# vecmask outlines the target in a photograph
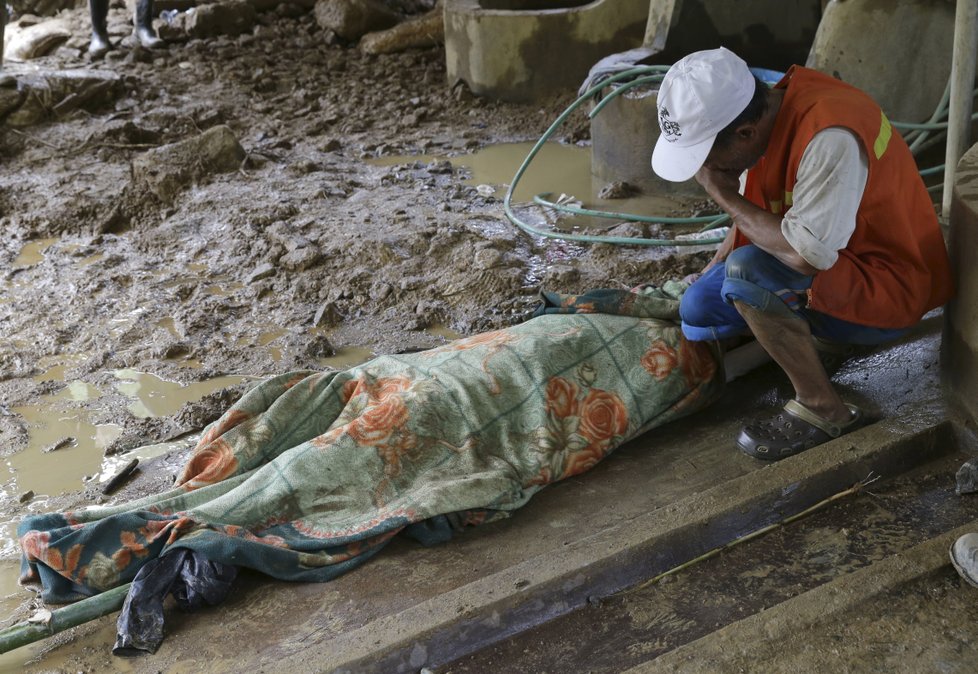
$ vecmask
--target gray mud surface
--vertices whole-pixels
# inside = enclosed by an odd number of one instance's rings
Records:
[[[660,281],[701,269],[705,255],[677,255],[651,249],[580,245],[531,238],[506,221],[500,200],[462,182],[469,176],[446,161],[420,160],[392,166],[370,165],[365,160],[394,155],[455,156],[495,143],[537,139],[574,95],[523,107],[478,99],[446,83],[443,52],[440,48],[369,57],[320,29],[312,16],[289,4],[277,10],[261,14],[252,33],[191,40],[154,52],[123,46],[95,65],[84,56],[89,27],[86,9],[64,12],[74,37],[53,54],[26,64],[5,64],[6,73],[27,78],[35,69],[102,70],[119,78],[107,99],[36,126],[0,127],[0,458],[26,449],[30,424],[16,411],[79,381],[103,393],[92,400],[61,399],[54,412],[83,409],[95,424],[117,424],[123,431],[106,451],[113,454],[199,430],[236,399],[245,384],[215,393],[170,415],[140,419],[128,409],[129,399],[114,389],[116,371],[127,368],[184,384],[227,374],[261,376],[294,369],[322,367],[322,359],[346,348],[366,348],[376,354],[426,348],[444,342],[444,328],[465,335],[510,325],[529,317],[541,287],[568,292]],[[169,484],[181,458],[170,456],[144,466],[138,477],[112,499],[118,501],[156,492]],[[60,510],[96,502],[102,497],[79,479],[77,491],[46,495],[44,510]],[[40,506],[8,490],[0,499],[0,517],[9,524]],[[561,140],[587,143],[588,123],[583,111],[563,127]],[[128,14],[118,6],[109,13],[113,40],[129,32]],[[50,239],[36,259],[23,261],[24,246]],[[21,619],[27,602],[3,624]],[[58,377],[43,377],[52,367],[62,368]],[[216,141],[201,146],[201,133]]]

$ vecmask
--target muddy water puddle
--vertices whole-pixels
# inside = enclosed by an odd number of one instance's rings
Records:
[[[954,495],[954,472],[969,455],[954,452],[885,482],[874,483],[857,496],[849,496],[813,514],[645,587],[640,585],[607,598],[589,600],[589,605],[436,670],[455,673],[492,671],[493,664],[505,662],[512,671],[620,671],[649,660],[743,618],[906,549],[974,519],[974,501]]]
[[[12,267],[16,269],[32,266],[38,264],[44,260],[46,250],[56,243],[60,240],[56,238],[44,238],[28,242],[21,249],[19,254],[12,263]]]
[[[116,424],[93,424],[87,410],[69,404],[94,400],[104,394],[96,387],[83,381],[72,381],[55,394],[42,397],[36,404],[11,408],[26,421],[29,436],[27,448],[2,460],[8,470],[1,488],[8,496],[16,498],[29,491],[37,495],[53,495],[80,489],[84,478],[105,480],[113,473],[110,466],[107,470],[103,452],[124,430]],[[119,381],[113,388],[131,399],[128,410],[138,418],[163,417],[175,414],[187,403],[196,401],[213,392],[251,379],[243,376],[225,376],[188,384],[167,381],[154,375],[127,369],[112,372]],[[57,379],[59,365],[41,375],[43,381]]]
[[[28,443],[25,449],[2,459],[7,474],[0,467],[0,491],[6,499],[15,500],[25,494],[26,512],[35,514],[50,511],[49,498],[60,493],[82,489],[86,485],[101,486],[134,457],[142,462],[173,452],[186,453],[196,443],[198,435],[191,435],[174,441],[144,446],[121,455],[105,457],[103,452],[122,432],[122,426],[92,423],[89,412],[76,404],[98,399],[106,393],[86,382],[73,380],[56,393],[40,398],[36,404],[10,408],[27,423]],[[132,400],[128,408],[136,417],[159,417],[173,415],[186,403],[195,401],[214,391],[251,379],[243,376],[224,376],[184,385],[134,370],[123,369],[112,372],[118,381],[113,388]],[[19,548],[15,538],[19,517],[0,523],[0,616],[8,622],[30,594],[16,583],[19,572]],[[44,643],[18,649],[0,656],[0,672],[23,671],[24,665],[44,648]],[[40,381],[63,381],[64,370],[83,360],[84,356],[68,356],[51,360],[42,374],[34,378]]]
[[[643,195],[620,199],[602,199],[597,196],[606,183],[596,182],[591,175],[591,156],[589,148],[557,143],[545,143],[521,178],[513,195],[514,202],[530,202],[537,194],[550,194],[549,200],[555,201],[563,195],[574,200],[580,200],[587,208],[645,215],[675,216],[687,210],[690,201],[663,195]],[[463,183],[474,186],[485,196],[493,195],[502,199],[515,174],[536,143],[529,142],[492,145],[471,154],[450,157],[429,155],[411,156],[391,156],[368,160],[371,165],[390,166],[418,163],[423,164],[448,160],[454,167],[466,169],[472,174]],[[585,217],[577,217],[565,224],[586,228],[607,228],[617,221],[609,219]]]

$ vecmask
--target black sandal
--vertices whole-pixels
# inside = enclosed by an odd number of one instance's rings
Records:
[[[790,400],[785,404],[784,408],[772,417],[751,422],[742,429],[737,440],[737,445],[744,453],[755,458],[766,460],[776,460],[797,454],[805,450],[841,436],[860,427],[864,422],[864,414],[856,405],[847,404],[851,416],[848,422],[841,424],[832,422],[819,416],[796,400]]]

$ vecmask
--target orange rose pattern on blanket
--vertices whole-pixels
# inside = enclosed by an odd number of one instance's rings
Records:
[[[189,491],[219,482],[235,474],[238,468],[238,462],[233,449],[224,438],[218,437],[205,444],[200,444],[193,454],[177,481],[185,490]]]
[[[23,550],[22,578],[41,581],[46,601],[68,601],[131,580],[142,564],[174,547],[190,548],[217,562],[243,564],[282,580],[327,581],[367,560],[404,529],[421,540],[444,541],[456,527],[493,520],[522,506],[544,485],[586,472],[635,435],[701,407],[718,391],[717,365],[711,352],[686,344],[672,319],[679,303],[665,297],[662,320],[648,315],[649,299],[605,293],[596,298],[578,296],[581,314],[547,315],[507,329],[477,336],[422,353],[382,357],[342,372],[288,373],[260,382],[205,432],[181,475],[181,486],[137,504],[28,517],[17,529]],[[615,303],[647,312],[641,317],[605,313]],[[578,306],[561,301],[560,312]]]
[[[643,356],[640,362],[643,368],[647,371],[658,381],[662,381],[666,379],[676,367],[678,362],[678,356],[675,349],[661,340],[657,340],[651,344],[650,348]]]
[[[621,399],[614,393],[595,388],[585,388],[563,377],[552,377],[547,384],[544,404],[547,414],[546,424],[539,431],[537,449],[546,459],[541,471],[530,481],[529,485],[540,485],[577,475],[590,469],[605,457],[609,451],[618,445],[628,430],[628,411]],[[578,376],[586,384],[589,379],[587,372],[579,369]]]

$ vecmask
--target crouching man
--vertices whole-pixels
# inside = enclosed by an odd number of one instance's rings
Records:
[[[943,305],[952,295],[952,282],[946,250],[932,203],[907,145],[868,94],[816,71],[794,65],[772,90],[754,77],[743,60],[724,48],[693,53],[672,66],[661,83],[657,105],[661,133],[651,158],[654,171],[665,180],[684,181],[693,177],[734,221],[729,236],[681,301],[682,330],[689,340],[724,340],[751,333],[788,376],[796,396],[773,415],[746,423],[736,442],[744,452],[759,459],[781,459],[846,433],[865,423],[862,410],[841,400],[822,364],[813,337],[827,343],[873,345],[897,338],[931,309]],[[741,194],[739,177],[746,171],[746,183]]]

